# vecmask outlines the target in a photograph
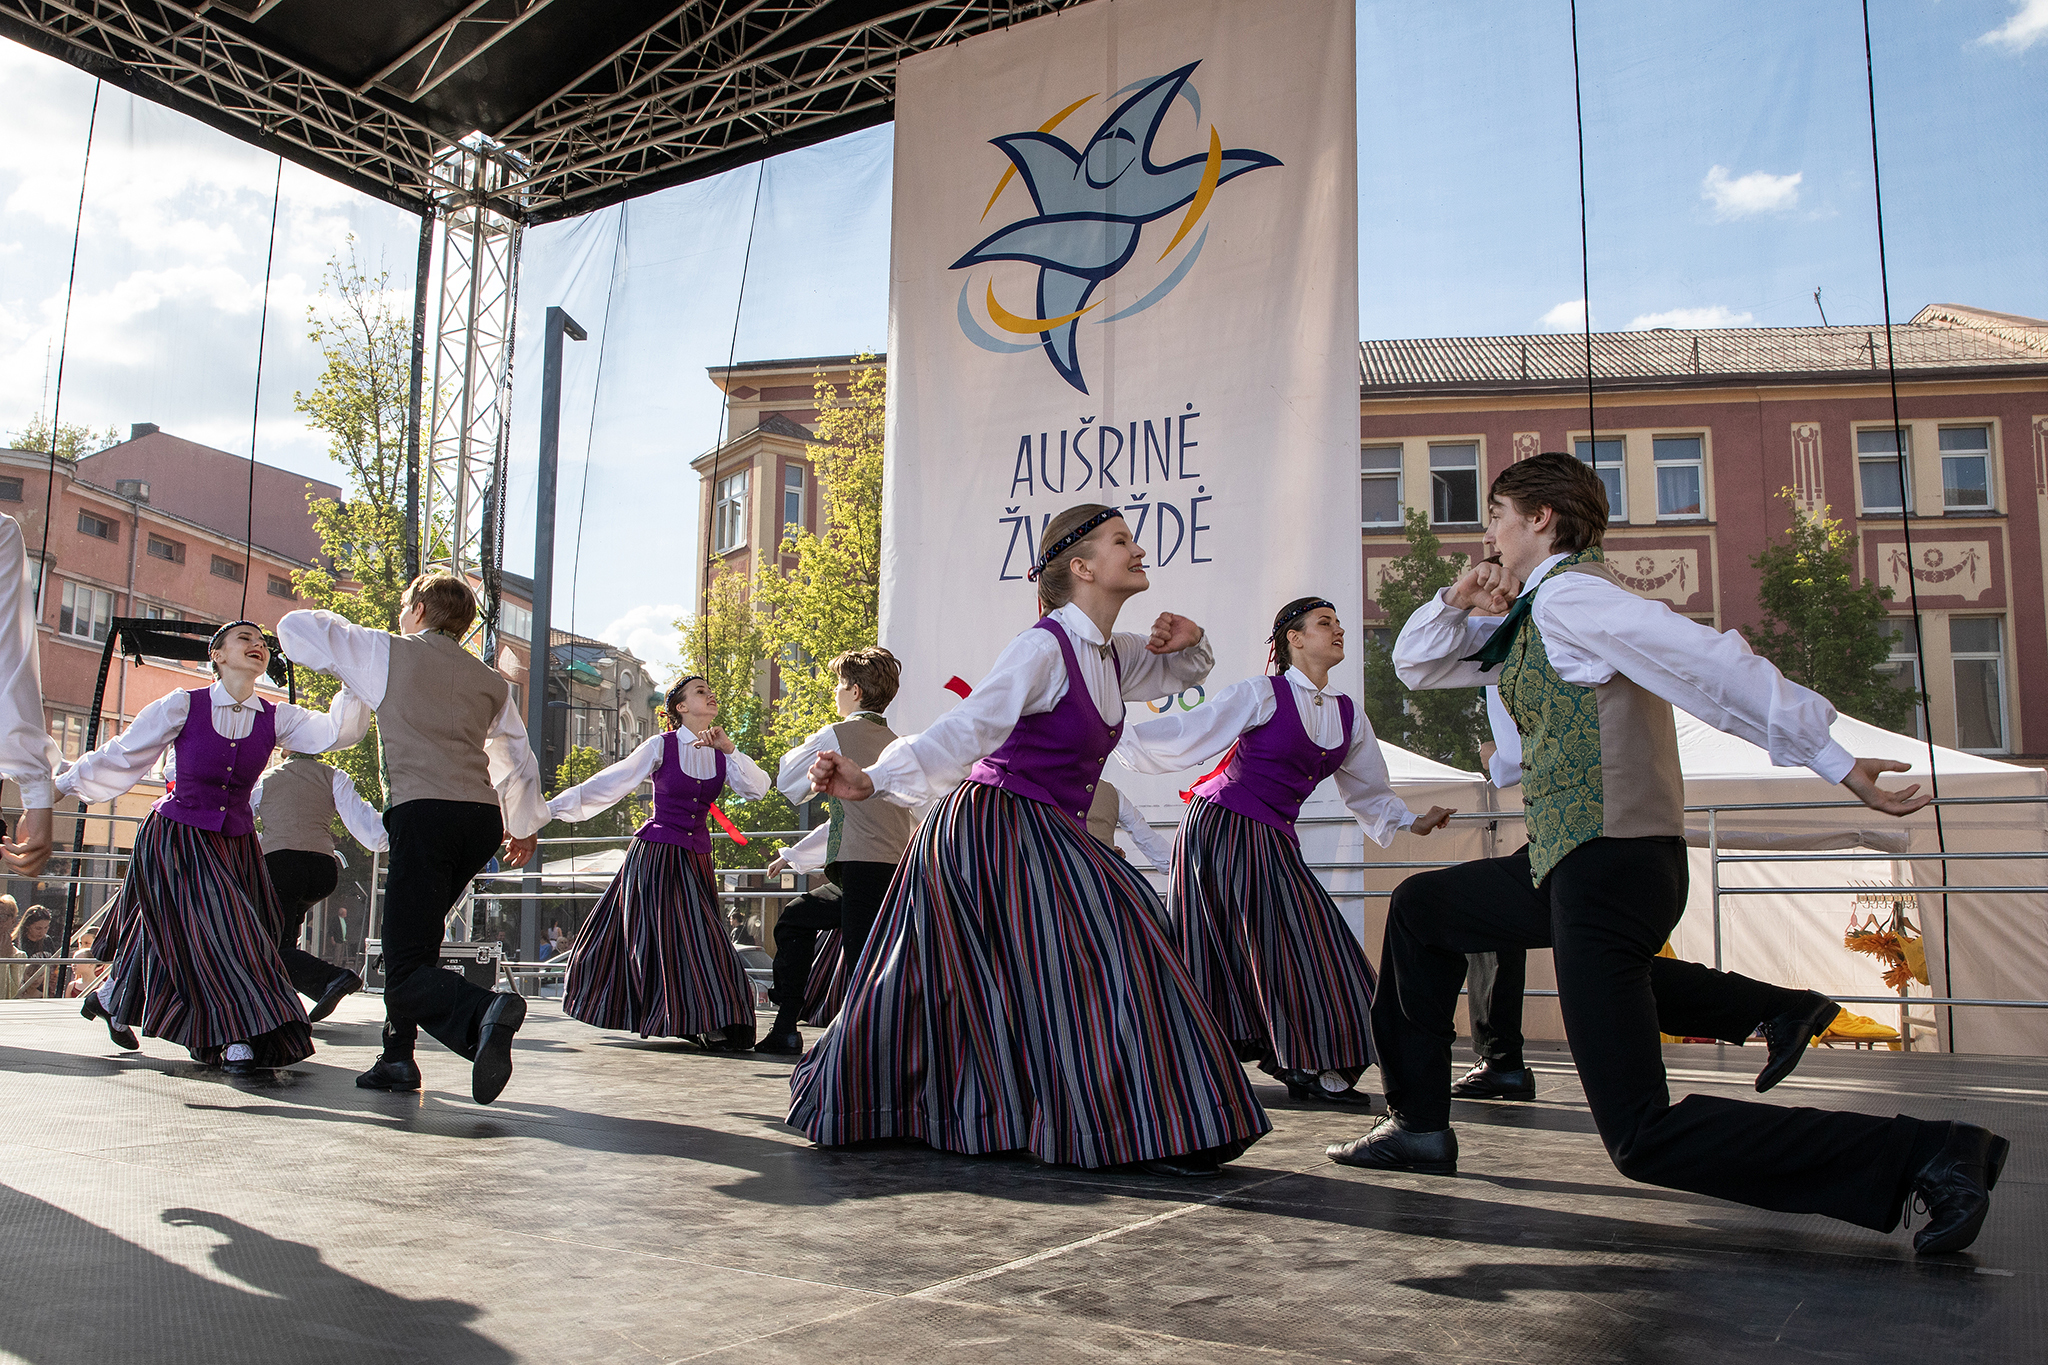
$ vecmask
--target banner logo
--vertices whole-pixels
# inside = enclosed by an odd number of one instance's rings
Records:
[[[954,271],[1009,260],[1039,268],[1032,314],[1022,316],[999,303],[992,276],[984,279],[983,309],[996,331],[1036,341],[1010,342],[990,333],[975,316],[972,272],[961,287],[956,312],[961,332],[978,347],[1000,354],[1043,350],[1055,371],[1078,392],[1089,393],[1078,356],[1077,327],[1102,301],[1088,301],[1099,285],[1122,271],[1135,258],[1145,227],[1182,211],[1173,235],[1151,264],[1163,264],[1199,225],[1219,187],[1250,171],[1282,164],[1276,157],[1252,149],[1225,149],[1215,124],[1208,125],[1208,150],[1161,166],[1153,159],[1154,144],[1176,98],[1186,100],[1199,128],[1202,104],[1191,78],[1199,62],[1126,86],[1110,98],[1125,99],[1077,150],[1053,131],[1096,96],[1088,95],[1058,111],[1036,129],[991,139],[1012,163],[998,182],[982,215],[984,222],[1013,178],[1022,180],[1036,211],[993,232],[951,265]],[[1193,268],[1208,234],[1205,227],[1169,272],[1134,304],[1090,323],[1104,326],[1147,310],[1170,294]]]

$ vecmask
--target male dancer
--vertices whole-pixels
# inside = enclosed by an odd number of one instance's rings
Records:
[[[482,1105],[496,1099],[510,1078],[512,1038],[525,1018],[524,1000],[516,994],[494,994],[439,966],[445,919],[469,882],[505,842],[510,866],[527,863],[549,818],[537,767],[507,681],[459,644],[476,617],[476,600],[466,581],[445,573],[420,575],[402,593],[399,634],[357,626],[330,612],[306,609],[285,614],[277,634],[293,661],[339,676],[376,714],[387,780],[388,807],[382,818],[392,844],[381,937],[386,973],[384,1048],[379,1061],[356,1080],[365,1089],[413,1091],[423,1083],[412,1053],[419,1028],[472,1062],[472,1097]]]
[[[284,763],[266,773],[251,793],[251,806],[261,816],[263,857],[283,912],[278,934],[279,950],[295,990],[316,1002],[307,1014],[311,1023],[330,1016],[343,998],[363,988],[360,975],[298,948],[298,939],[308,910],[337,889],[339,868],[331,822],[339,815],[350,835],[369,852],[385,852],[390,844],[379,813],[362,800],[348,776],[310,754],[290,753]]]
[[[1451,1087],[1454,1099],[1534,1100],[1536,1074],[1526,1066],[1522,1025],[1528,952],[1517,948],[1495,952],[1467,954],[1466,990],[1476,1064]],[[1519,738],[1499,698],[1498,686],[1486,688],[1486,704],[1493,738],[1483,743],[1480,751],[1489,779],[1497,790],[1520,784]]]
[[[841,948],[850,969],[857,964],[896,869],[917,823],[916,812],[885,802],[847,802],[831,799],[824,872],[839,889]],[[900,687],[900,661],[885,648],[867,647],[842,653],[828,664],[838,681],[833,700],[842,720],[825,726],[782,758],[776,785],[794,805],[811,797],[810,767],[822,753],[841,753],[862,769],[873,765],[896,736],[882,715]],[[755,1050],[788,1055],[802,1050],[796,1024],[803,1006],[803,978],[797,978],[794,996],[778,982],[778,1014]],[[778,969],[782,939],[778,926]]]
[[[40,873],[49,859],[53,843],[54,769],[62,754],[46,728],[40,684],[40,658],[34,595],[27,578],[25,550],[20,528],[12,518],[0,514],[0,775],[16,781],[24,808],[11,840],[0,839],[0,861],[15,875],[31,879]]]
[[[1906,764],[1851,756],[1828,736],[1835,710],[1742,645],[1619,586],[1599,552],[1609,513],[1603,485],[1573,457],[1549,452],[1508,466],[1490,488],[1486,540],[1502,562],[1477,565],[1410,618],[1395,646],[1395,668],[1409,687],[1477,686],[1495,681],[1521,735],[1529,844],[1515,854],[1416,875],[1397,888],[1390,908],[1373,1019],[1390,1114],[1364,1137],[1328,1149],[1343,1164],[1428,1173],[1455,1173],[1457,1144],[1448,1120],[1454,1005],[1468,952],[1551,946],[1565,1023],[1593,1119],[1619,1171],[1631,1179],[1784,1212],[1817,1212],[1883,1232],[1895,1228],[1909,1194],[1924,1198],[1930,1218],[1914,1239],[1923,1255],[1963,1249],[1978,1235],[2010,1144],[1977,1125],[1774,1106],[1693,1094],[1669,1104],[1659,1037],[1660,1017],[1687,1033],[1684,1016],[1772,1015],[1750,982],[1695,966],[1684,976],[1651,969],[1686,903],[1683,791],[1671,706],[1768,748],[1777,763],[1807,766],[1877,810],[1900,817],[1926,805],[1916,786],[1887,792],[1877,778]],[[1506,610],[1506,618],[1496,630],[1469,622],[1474,609]]]

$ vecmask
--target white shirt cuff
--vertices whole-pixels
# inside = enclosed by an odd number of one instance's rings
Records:
[[[1814,772],[1829,782],[1838,784],[1853,770],[1856,760],[1840,743],[1830,740],[1826,746],[1807,766]]]

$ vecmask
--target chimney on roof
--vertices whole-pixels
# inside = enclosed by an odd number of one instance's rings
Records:
[[[117,496],[134,502],[146,504],[150,502],[150,485],[147,481],[135,479],[116,480],[115,491]]]
[[[161,429],[158,424],[143,422],[131,424],[130,440],[140,439],[142,437],[160,432]]]

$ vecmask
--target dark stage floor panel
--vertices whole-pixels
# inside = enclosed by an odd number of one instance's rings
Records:
[[[1537,1051],[1537,1102],[1458,1105],[1462,1173],[1453,1179],[1369,1174],[1328,1163],[1322,1149],[1371,1122],[1359,1112],[1302,1106],[1253,1073],[1276,1129],[1218,1180],[1191,1181],[950,1156],[912,1145],[820,1152],[783,1124],[790,1059],[721,1055],[589,1029],[536,1001],[503,1099],[486,1109],[469,1102],[466,1063],[424,1042],[425,1095],[393,1096],[353,1088],[377,1043],[378,1000],[356,996],[316,1031],[319,1053],[270,1082],[228,1081],[157,1041],[124,1055],[65,1003],[0,1005],[0,1361],[237,1363],[756,1362],[772,1365],[1110,1360],[1134,1362],[1841,1362],[1986,1365],[2048,1359],[2048,1060],[1816,1051],[1767,1101],[1973,1120],[2014,1141],[1985,1233],[1967,1254],[1917,1260],[1905,1230],[1885,1236],[1811,1217],[1770,1214],[1624,1181],[1604,1157],[1565,1053]],[[1750,1097],[1761,1048],[1667,1047],[1672,1089]]]

